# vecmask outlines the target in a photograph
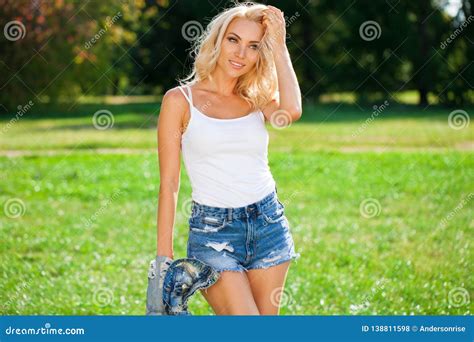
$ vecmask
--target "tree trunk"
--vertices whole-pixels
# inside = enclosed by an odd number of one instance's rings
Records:
[[[428,42],[426,18],[428,12],[425,4],[420,3],[420,15],[418,20],[419,40],[419,50],[420,56],[419,63],[419,67],[423,67],[419,72],[418,79],[416,83],[419,94],[419,106],[424,106],[428,105],[428,98],[427,69],[427,65],[424,65],[428,58]]]

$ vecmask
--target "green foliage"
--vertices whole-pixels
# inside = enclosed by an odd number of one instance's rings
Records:
[[[11,26],[10,34],[2,34],[0,42],[0,53],[2,60],[0,71],[4,80],[0,94],[0,102],[5,110],[14,111],[15,108],[31,101],[37,105],[42,102],[56,103],[65,98],[73,100],[83,95],[114,93],[127,74],[131,73],[130,57],[124,53],[136,40],[135,33],[129,30],[130,22],[139,20],[139,1],[133,2],[107,0],[98,2],[85,2],[42,1],[34,2],[21,1],[15,2],[1,0],[0,5],[2,13],[0,20],[1,27]]]
[[[12,112],[32,100],[35,104],[77,100],[83,96],[98,95],[123,95],[162,94],[190,71],[192,57],[189,53],[192,43],[183,34],[186,24],[197,21],[195,34],[201,33],[213,16],[233,3],[198,2],[193,0],[171,1],[117,1],[83,2],[43,1],[33,2],[0,0],[0,26],[5,28],[12,22],[21,22],[23,38],[9,40],[5,34],[0,37],[0,73],[3,79],[0,94],[1,113]],[[474,23],[472,0],[463,0],[458,14],[453,17],[445,13],[446,2],[436,0],[419,2],[406,0],[394,1],[347,0],[337,1],[268,1],[284,11],[287,24],[287,43],[305,100],[315,102],[321,95],[334,92],[353,92],[359,104],[393,100],[393,93],[417,89],[420,104],[426,107],[432,97],[441,103],[458,107],[474,103],[474,91],[472,87],[474,51],[473,37]],[[365,37],[361,32],[368,27]]]

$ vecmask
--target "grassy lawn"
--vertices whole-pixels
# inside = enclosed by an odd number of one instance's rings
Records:
[[[460,130],[449,128],[448,121],[449,109],[436,108],[423,110],[411,105],[388,107],[374,118],[369,124],[363,125],[374,111],[372,108],[362,109],[354,105],[340,104],[326,104],[314,106],[306,106],[302,118],[287,129],[271,129],[271,151],[295,152],[300,151],[308,152],[321,150],[370,149],[381,147],[389,149],[419,148],[438,149],[465,149],[474,150],[472,125]],[[43,150],[117,148],[156,150],[156,122],[160,104],[154,103],[113,105],[82,105],[66,117],[62,112],[55,113],[25,114],[2,134],[2,129],[8,122],[5,118],[0,121],[0,150],[17,150],[32,151]],[[106,109],[113,115],[113,126],[105,130],[99,130],[94,127],[92,118],[94,113]]]
[[[303,118],[286,130],[270,127],[270,167],[278,185],[279,196],[284,204],[300,258],[290,266],[281,313],[285,315],[330,314],[472,314],[474,289],[472,264],[474,169],[472,124],[458,131],[448,125],[449,109],[429,108],[424,111],[412,106],[390,107],[361,129],[372,111],[355,106],[326,104],[306,107]],[[123,105],[82,105],[67,117],[59,113],[26,114],[0,135],[0,199],[3,209],[0,219],[0,314],[111,314],[144,315],[148,264],[155,254],[157,196],[159,181],[156,148],[156,122],[159,103]],[[183,164],[175,232],[175,257],[185,257],[187,234],[187,205],[192,190]],[[97,130],[92,124],[92,113],[105,108],[114,114],[114,125],[106,130]],[[190,300],[190,311],[196,315],[213,313],[199,293]],[[5,117],[0,123],[0,129],[9,122]]]

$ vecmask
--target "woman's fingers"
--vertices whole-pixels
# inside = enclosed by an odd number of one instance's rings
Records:
[[[274,10],[268,9],[263,11],[265,12],[263,13],[264,17],[264,18],[268,19],[271,18],[273,22],[274,21],[280,23],[282,23],[284,19],[283,15],[281,11],[278,12]]]
[[[279,16],[283,16],[283,12],[279,9],[273,6],[269,5],[267,6],[270,8],[263,11],[270,11],[276,15]]]

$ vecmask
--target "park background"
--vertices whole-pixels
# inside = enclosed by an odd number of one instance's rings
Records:
[[[377,314],[382,315],[472,314],[473,276],[473,129],[469,119],[474,107],[474,2],[470,0],[446,1],[290,0],[261,2],[284,10],[287,26],[287,45],[299,80],[304,103],[302,119],[284,128],[267,125],[270,134],[269,161],[301,258],[291,265],[282,299],[281,315]],[[87,315],[91,314],[144,315],[148,265],[156,253],[156,216],[159,182],[156,128],[162,95],[190,71],[192,44],[213,16],[233,3],[226,1],[198,1],[126,0],[120,1],[0,0],[0,313],[6,315]],[[183,164],[175,231],[175,258],[185,257],[191,189]],[[213,314],[199,293],[189,302],[192,314]]]

